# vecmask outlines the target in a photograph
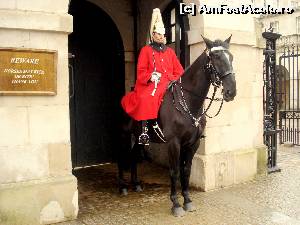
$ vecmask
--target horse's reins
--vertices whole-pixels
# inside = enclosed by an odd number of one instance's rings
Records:
[[[194,122],[195,127],[198,127],[201,117],[205,114],[207,117],[212,118],[216,117],[220,112],[222,108],[224,100],[224,98],[215,98],[215,95],[217,91],[217,89],[221,87],[222,83],[221,79],[230,74],[230,73],[225,74],[221,75],[215,68],[211,62],[211,58],[207,49],[206,53],[209,60],[207,64],[204,67],[205,73],[209,73],[210,75],[210,81],[213,86],[214,86],[214,90],[213,94],[211,98],[207,97],[206,98],[206,99],[210,99],[210,101],[208,106],[201,114],[198,118],[194,117],[189,109],[184,96],[183,91],[184,90],[198,97],[200,97],[200,96],[193,93],[193,92],[186,89],[182,87],[181,78],[176,83],[175,81],[173,85],[175,85],[179,84],[181,95],[183,101],[179,100],[179,103],[183,109],[190,117]],[[221,103],[219,109],[215,115],[210,117],[207,113],[211,106],[213,101],[221,101]],[[215,47],[210,50],[210,52],[216,50],[227,50],[222,47]],[[173,95],[173,103],[178,111],[182,112],[181,111],[175,104],[174,93]]]

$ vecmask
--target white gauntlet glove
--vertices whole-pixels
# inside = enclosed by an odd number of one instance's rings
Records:
[[[157,72],[153,71],[155,72],[152,72],[150,81],[151,80],[153,82],[159,83],[161,77],[161,73]]]
[[[151,78],[150,80],[155,83],[155,86],[153,92],[152,91],[151,95],[154,96],[159,82],[160,82],[161,74],[161,73],[155,71],[153,72],[152,73]]]

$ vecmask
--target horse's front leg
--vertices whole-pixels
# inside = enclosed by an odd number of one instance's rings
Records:
[[[190,198],[189,193],[189,181],[191,170],[191,165],[192,165],[191,161],[189,161],[181,159],[180,172],[180,177],[182,190],[182,194],[184,198],[183,209],[188,212],[195,211],[195,209]]]
[[[190,199],[189,192],[189,184],[190,176],[191,172],[192,160],[197,149],[199,145],[199,141],[197,141],[193,146],[187,149],[182,150],[183,154],[181,155],[180,162],[180,177],[182,190],[182,194],[184,198],[184,200],[183,209],[186,211],[191,212],[196,210],[192,203],[192,200]]]
[[[177,143],[171,142],[168,147],[169,163],[170,177],[171,185],[171,189],[170,198],[173,204],[171,211],[174,216],[183,216],[184,214],[185,213],[178,200],[176,188],[177,181],[179,177],[179,167],[180,149],[180,145]]]

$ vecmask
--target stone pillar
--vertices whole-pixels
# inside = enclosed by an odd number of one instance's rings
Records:
[[[1,126],[0,135],[0,225],[24,225],[47,224],[76,218],[78,210],[78,203],[77,180],[72,174],[70,142],[69,101],[68,44],[68,34],[72,32],[72,18],[68,13],[69,0],[12,0],[8,1],[0,1],[0,47],[16,48],[57,50],[57,95],[53,96],[0,96],[0,122]]]
[[[237,91],[237,95],[234,101],[228,103],[224,103],[221,113],[216,117],[212,119],[208,119],[205,133],[206,137],[197,152],[193,161],[191,180],[191,184],[205,191],[217,188],[228,186],[253,179],[257,172],[258,164],[266,162],[266,152],[263,143],[263,128],[262,117],[263,113],[262,96],[263,85],[262,66],[263,59],[262,50],[258,43],[258,38],[262,35],[255,18],[250,15],[209,15],[196,13],[196,16],[189,16],[191,30],[188,37],[191,55],[191,63],[206,49],[200,34],[212,40],[219,39],[224,40],[232,34],[230,50],[234,57],[233,64],[236,73]],[[215,102],[209,111],[209,114],[215,114],[218,110],[220,103]],[[199,1],[192,1],[186,0],[185,4],[194,3],[199,5]]]

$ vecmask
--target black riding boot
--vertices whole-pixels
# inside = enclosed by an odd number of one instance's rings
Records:
[[[141,121],[142,128],[142,132],[138,139],[138,144],[145,145],[149,145],[148,127],[147,126],[148,123],[147,120],[142,120],[144,121]]]

